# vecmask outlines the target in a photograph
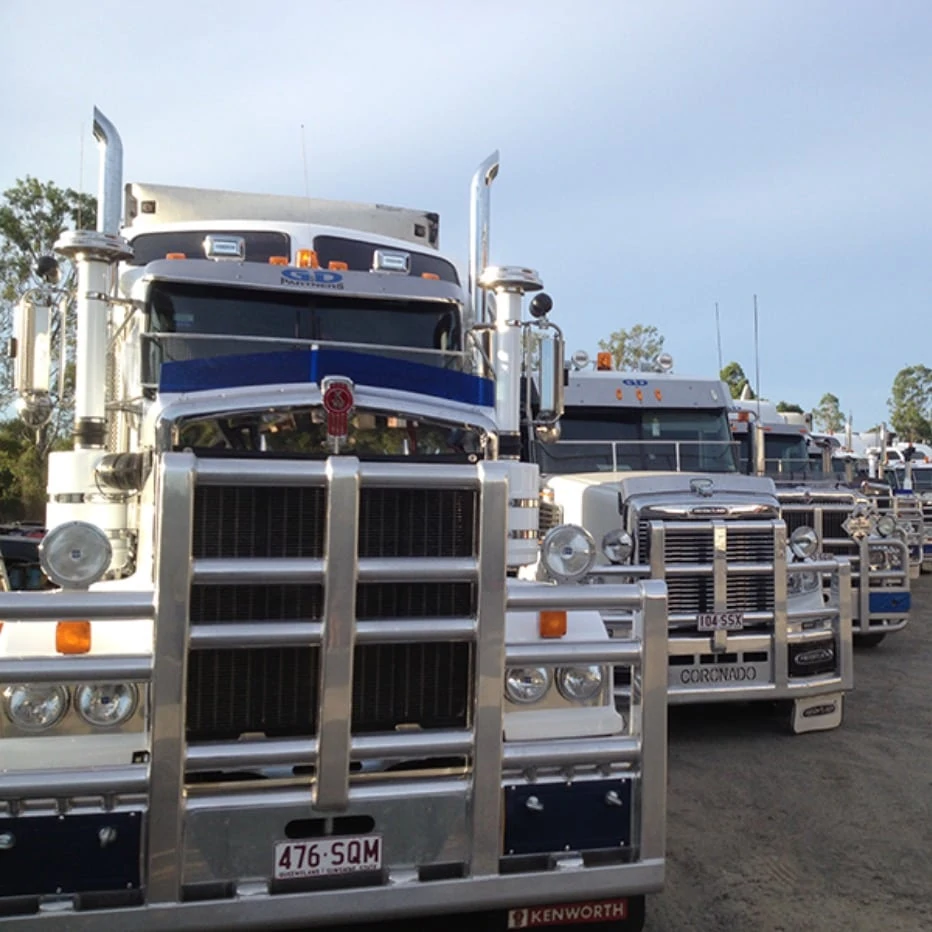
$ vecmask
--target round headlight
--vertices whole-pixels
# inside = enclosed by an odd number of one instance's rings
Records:
[[[572,581],[581,578],[591,569],[596,555],[594,542],[590,534],[582,528],[575,525],[562,525],[550,530],[544,537],[541,547],[541,560],[548,573],[554,578],[560,581]]]
[[[112,548],[104,532],[94,525],[80,521],[71,521],[55,527],[46,534],[39,547],[39,559],[43,570],[52,581],[63,588],[85,588],[101,579],[111,563]]]
[[[557,670],[556,681],[559,692],[567,699],[571,701],[588,701],[597,695],[603,685],[603,677],[602,668],[595,665],[579,667],[565,667]]]
[[[609,531],[604,537],[602,543],[602,552],[609,561],[615,564],[623,564],[627,562],[633,551],[633,542],[629,533],[621,529]]]
[[[892,515],[883,515],[877,520],[876,527],[877,531],[881,536],[886,537],[892,536],[896,530],[896,521]]]
[[[136,687],[131,684],[119,684],[93,684],[80,687],[75,693],[75,707],[83,720],[92,726],[103,727],[114,727],[124,724],[134,713],[138,697]]]
[[[506,669],[505,686],[506,697],[515,703],[530,704],[540,701],[546,694],[550,687],[551,681],[551,674],[549,669],[542,667],[523,667]]]
[[[2,693],[4,711],[11,722],[19,729],[29,732],[39,732],[49,729],[61,721],[68,709],[68,692],[64,687],[56,685],[29,684],[7,686]]]
[[[795,556],[800,559],[804,559],[810,557],[817,549],[819,542],[818,536],[814,529],[804,526],[795,529],[791,534],[789,543],[792,551]]]

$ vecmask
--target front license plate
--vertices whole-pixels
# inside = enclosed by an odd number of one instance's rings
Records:
[[[742,612],[723,612],[719,613],[702,613],[697,616],[697,628],[699,632],[706,631],[724,630],[729,631],[742,630],[744,626],[744,617]]]
[[[283,880],[350,873],[354,872],[378,870],[382,867],[382,838],[378,835],[360,835],[313,839],[276,844],[274,879]]]

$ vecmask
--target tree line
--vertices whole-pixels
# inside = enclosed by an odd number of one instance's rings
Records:
[[[51,417],[38,431],[28,428],[15,414],[11,359],[0,355],[0,521],[41,520],[44,511],[47,455],[51,450],[66,448],[70,442],[73,378],[74,326],[68,326],[63,334],[57,316],[51,334]],[[12,335],[14,306],[29,289],[42,286],[35,268],[41,255],[50,255],[61,233],[68,228],[93,228],[96,223],[96,200],[92,196],[27,176],[0,194],[0,338],[8,346]],[[901,439],[913,441],[932,441],[932,369],[919,364],[900,369],[893,382],[888,403],[891,425]],[[617,369],[637,371],[663,353],[665,338],[656,326],[637,323],[627,329],[616,330],[599,343],[600,350],[609,352]],[[844,429],[845,420],[838,396],[826,392],[813,412],[815,426],[822,431],[836,433]],[[755,396],[741,364],[733,360],[719,373],[734,398]],[[56,288],[65,293],[72,285],[73,269],[60,258],[61,279]],[[781,400],[777,410],[803,413],[801,405]],[[58,372],[63,359],[66,372]],[[65,391],[59,394],[60,381]]]

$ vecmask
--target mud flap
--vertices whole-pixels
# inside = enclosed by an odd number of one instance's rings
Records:
[[[841,725],[843,717],[843,693],[830,694],[810,697],[793,700],[791,720],[791,730],[796,734],[817,731],[834,729]]]

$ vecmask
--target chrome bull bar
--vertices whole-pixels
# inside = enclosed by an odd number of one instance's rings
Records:
[[[296,922],[313,925],[607,896],[639,895],[662,887],[665,851],[667,624],[666,587],[655,580],[594,588],[519,582],[506,578],[505,555],[508,473],[505,464],[489,463],[468,467],[360,463],[353,458],[331,458],[326,464],[195,459],[191,454],[164,454],[159,461],[156,565],[153,591],[0,593],[0,618],[10,622],[91,619],[93,624],[138,619],[155,619],[155,656],[28,657],[0,659],[0,683],[132,680],[150,687],[150,760],[146,763],[115,767],[50,766],[42,771],[0,772],[0,804],[17,806],[37,797],[58,800],[67,819],[68,800],[78,796],[102,797],[106,806],[131,793],[148,797],[141,855],[142,905],[81,909],[66,896],[52,910],[8,916],[4,928],[98,929],[103,924],[142,929],[274,928]],[[186,874],[202,852],[190,851],[192,819],[261,818],[267,807],[293,807],[324,816],[411,796],[461,799],[468,821],[461,874],[426,882],[414,871],[389,864],[380,882],[346,890],[274,891],[251,875],[229,877],[232,893],[200,903],[187,896]],[[185,717],[188,656],[193,650],[219,644],[226,646],[321,644],[319,732],[311,738],[187,742]],[[631,861],[608,863],[558,851],[549,870],[503,869],[504,783],[528,781],[538,769],[585,768],[590,781],[610,772],[635,781]],[[380,734],[352,734],[350,720],[352,657],[356,644],[374,641],[467,639],[474,644],[469,728]],[[191,559],[194,490],[199,483],[236,484],[323,483],[330,505],[325,560]],[[504,742],[503,674],[509,664],[628,664],[640,684],[625,731],[605,736]],[[355,523],[360,489],[365,483],[472,487],[481,491],[476,559],[363,560],[357,556]],[[326,593],[322,622],[252,624],[200,625],[190,623],[190,589],[195,580],[229,580],[236,577],[323,579]],[[352,600],[362,578],[409,579],[412,572],[419,578],[452,575],[476,580],[479,600],[476,618],[439,620],[434,628],[417,620],[356,622]],[[633,620],[628,638],[609,641],[509,642],[505,614],[546,610],[624,611]],[[403,776],[374,785],[351,774],[352,761],[379,757],[415,758],[459,754],[470,761],[465,773],[440,779]],[[315,778],[255,790],[227,784],[218,789],[190,784],[185,777],[200,772],[297,764],[316,767]]]
[[[672,605],[669,612],[670,703],[741,701],[760,699],[792,699],[845,691],[853,689],[852,608],[851,563],[846,559],[787,563],[785,523],[779,521],[712,521],[715,537],[711,562],[664,564],[665,538],[667,530],[692,530],[706,525],[699,522],[650,522],[650,564],[600,566],[591,573],[591,583],[650,578],[668,580],[703,573],[713,581],[715,612],[726,612],[736,607],[729,603],[728,582],[731,574],[773,578],[773,603],[771,609],[743,612],[748,628],[741,631],[698,634],[695,629],[697,612],[675,611]],[[673,683],[674,667],[689,660],[712,667],[722,655],[740,657],[765,653],[768,659],[760,661],[751,684],[740,685],[726,680]],[[832,672],[810,677],[791,677],[788,660],[790,647],[830,636],[834,642],[835,664]],[[773,535],[773,560],[762,562],[729,561],[727,554],[727,530],[733,528]],[[791,608],[787,593],[789,575],[808,573],[832,577],[827,605],[803,609]],[[629,619],[613,612],[603,616],[611,633],[624,635],[628,629]],[[628,702],[632,690],[625,684],[616,685],[615,696],[621,707]],[[829,625],[820,631],[809,628],[810,624],[820,621]]]

